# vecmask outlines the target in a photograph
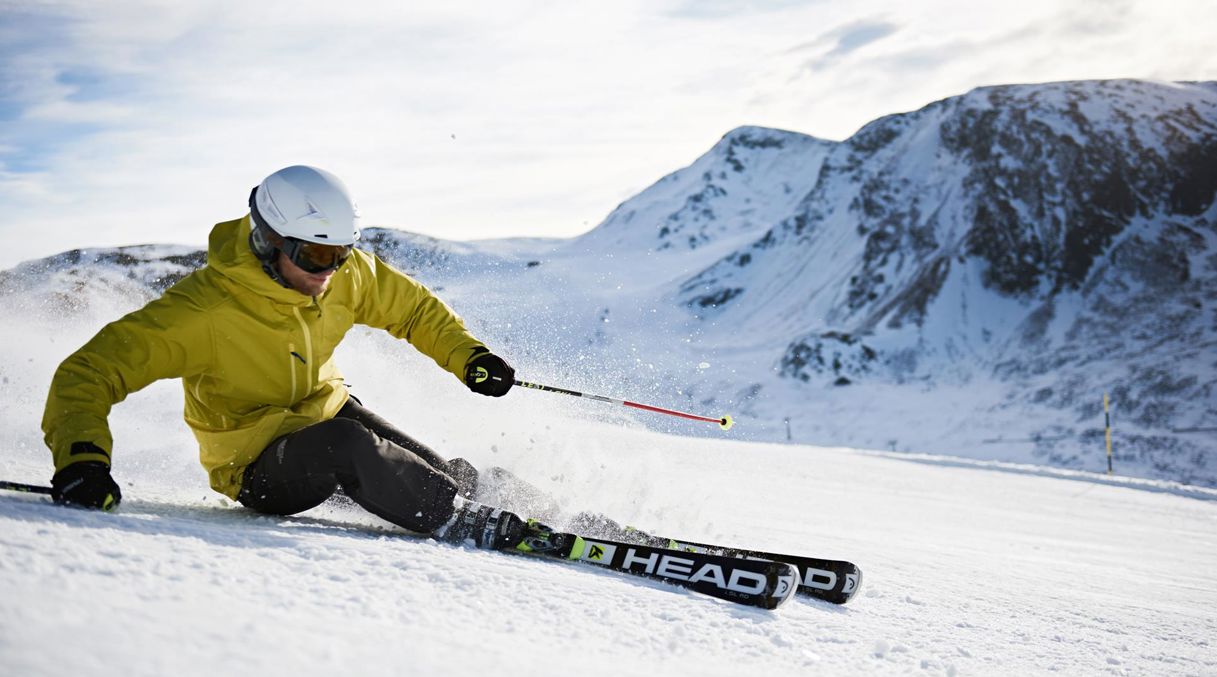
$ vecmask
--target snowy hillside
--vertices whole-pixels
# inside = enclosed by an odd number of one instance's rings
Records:
[[[452,243],[387,229],[368,229],[364,244],[432,286],[529,379],[738,420],[733,439],[855,446],[1104,470],[1102,394],[1111,393],[1117,473],[1217,486],[1217,302],[1217,85],[1110,81],[985,88],[876,121],[840,144],[785,131],[746,127],[732,131],[701,157],[617,207],[599,227],[573,240],[512,240]],[[71,309],[80,303],[105,304],[106,289],[137,305],[203,261],[200,251],[145,248],[70,253],[0,273],[0,297],[10,304],[56,310],[60,325],[78,322]],[[719,433],[653,415],[633,418],[661,431],[715,436]],[[46,384],[32,378],[21,396],[39,399]],[[605,408],[590,414],[616,421],[627,414]]]

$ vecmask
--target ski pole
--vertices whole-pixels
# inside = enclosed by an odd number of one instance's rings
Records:
[[[53,491],[52,487],[19,483],[0,480],[0,490],[16,491],[21,492],[50,495]]]
[[[515,380],[514,385],[527,388],[585,398],[612,404],[616,404],[639,409],[698,421],[717,423],[724,430],[730,429],[734,423],[731,415],[725,415],[720,418],[706,417],[644,404],[597,395],[582,393],[577,391],[529,382],[519,380]]]

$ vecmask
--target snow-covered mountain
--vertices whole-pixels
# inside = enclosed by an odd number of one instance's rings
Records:
[[[1067,464],[1083,464],[1101,451],[1102,393],[1110,391],[1118,409],[1120,462],[1140,464],[1146,472],[1211,483],[1217,475],[1217,401],[1214,397],[1217,259],[1217,85],[1112,81],[984,88],[872,123],[828,154],[815,185],[794,211],[749,245],[734,251],[681,285],[679,300],[710,324],[766,331],[783,345],[772,361],[781,378],[805,384],[807,390],[860,383],[909,384],[910,397],[931,397],[917,391],[986,385],[969,406],[971,416],[1004,422],[985,433],[990,437],[1032,438],[1036,455]],[[942,416],[931,415],[920,424],[949,439]],[[779,397],[786,402],[804,400],[784,389]]]
[[[1113,403],[1116,472],[1217,486],[1217,350],[1217,84],[1102,81],[984,88],[873,122],[842,143],[752,126],[733,130],[703,156],[620,205],[593,231],[572,240],[510,240],[455,244],[383,228],[365,231],[365,244],[434,287],[468,319],[474,331],[514,361],[522,377],[711,415],[734,414],[739,439],[796,441],[966,455],[1098,470],[1106,467],[1102,403],[1106,391]],[[202,261],[201,253],[177,248],[126,248],[65,254],[0,273],[0,298],[35,309],[121,291],[133,307]],[[680,433],[720,434],[664,418],[646,417],[647,425]]]

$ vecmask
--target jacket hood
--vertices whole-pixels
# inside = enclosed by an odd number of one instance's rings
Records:
[[[209,235],[208,265],[220,274],[258,294],[269,298],[278,303],[295,306],[307,306],[313,303],[312,298],[295,290],[283,287],[269,277],[250,248],[248,241],[251,230],[251,218],[248,214],[240,219],[216,224]]]

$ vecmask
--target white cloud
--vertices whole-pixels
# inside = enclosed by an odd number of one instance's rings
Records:
[[[978,85],[1096,77],[1214,78],[1217,64],[1206,30],[1217,14],[1210,1],[1184,0],[1164,9],[1150,1],[1080,6],[1035,0],[1003,5],[942,0],[911,5],[890,0],[724,3],[707,6],[635,2],[590,7],[548,2],[462,2],[405,9],[399,3],[265,2],[247,4],[220,0],[194,3],[81,2],[5,6],[0,17],[0,203],[1,267],[76,246],[155,242],[203,243],[211,223],[243,214],[248,187],[277,167],[302,161],[328,167],[345,178],[358,195],[368,223],[398,226],[451,238],[527,235],[571,236],[592,227],[621,200],[693,159],[736,125],[761,124],[841,139],[878,115],[912,109]]]

